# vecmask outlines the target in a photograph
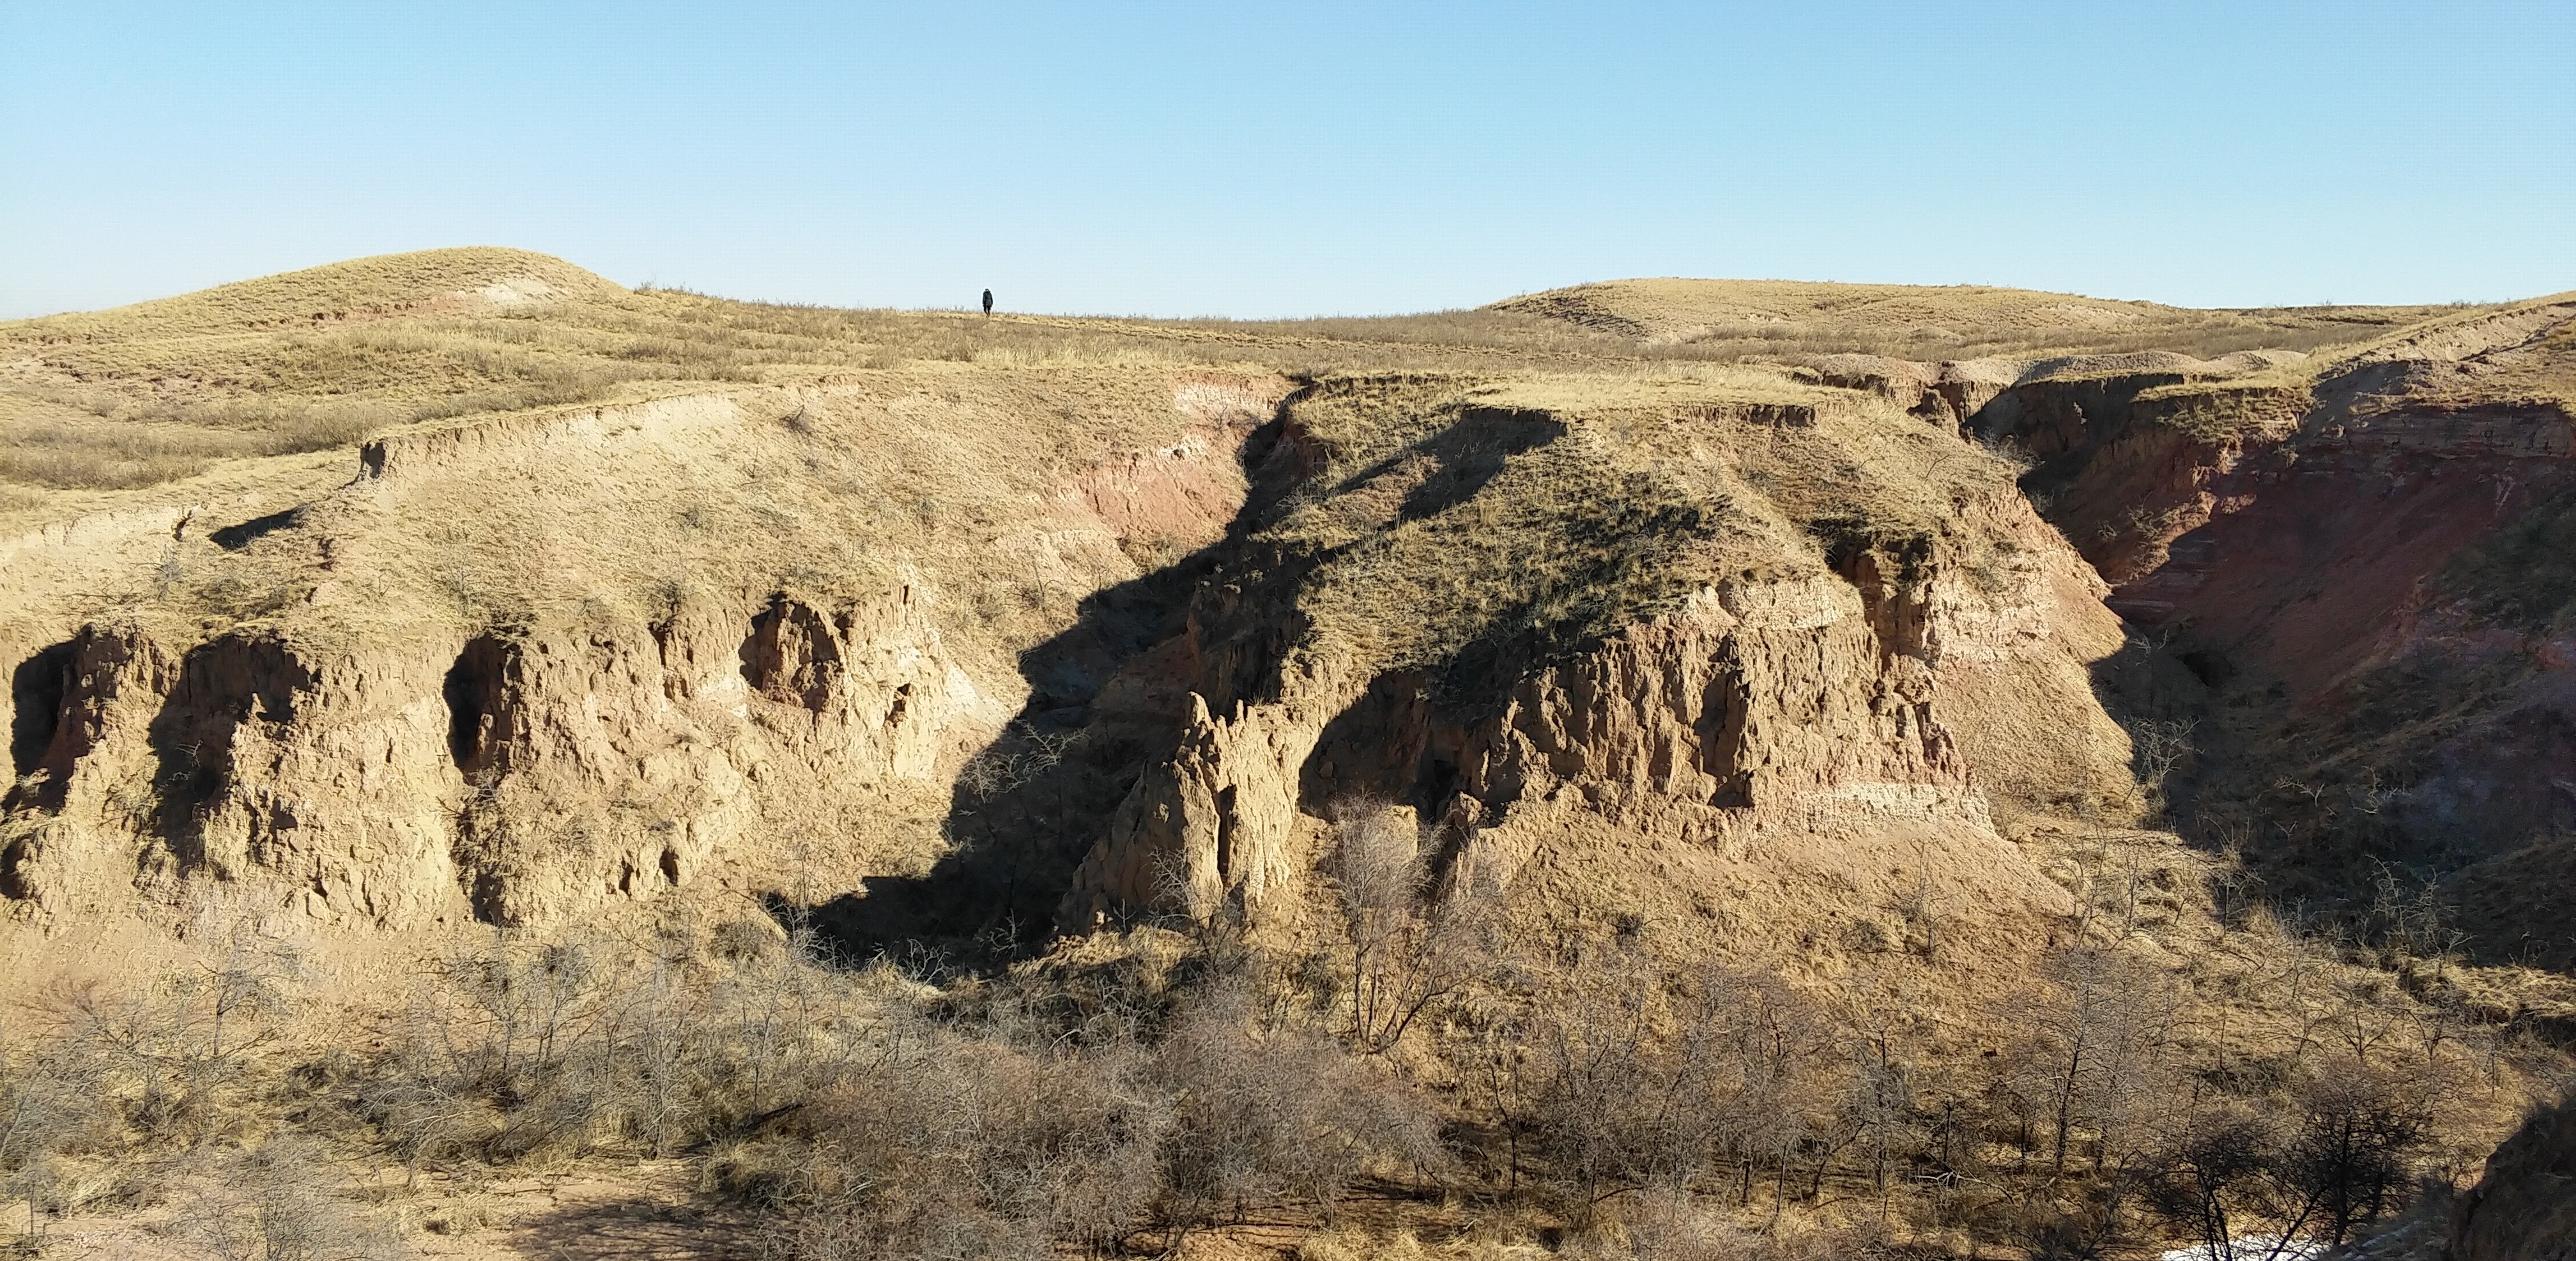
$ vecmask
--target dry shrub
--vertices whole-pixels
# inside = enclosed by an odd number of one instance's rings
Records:
[[[1220,990],[1183,1015],[1155,1052],[1155,1073],[1172,1095],[1176,1123],[1165,1149],[1166,1213],[1178,1225],[1208,1224],[1238,1216],[1248,1207],[1288,1199],[1304,1200],[1330,1216],[1350,1180],[1377,1161],[1430,1171],[1444,1166],[1434,1111],[1382,1063],[1355,1057],[1319,1031],[1290,1021],[1259,1019],[1249,993]]]
[[[108,1068],[93,1046],[66,1038],[44,1035],[36,1039],[0,1041],[0,1194],[25,1204],[32,1229],[44,1214],[61,1215],[78,1209],[88,1196],[81,1191],[76,1157],[79,1153],[114,1150],[121,1145],[122,1125],[102,1094]]]
[[[522,950],[503,948],[465,953],[441,962],[437,986],[417,993],[384,1054],[372,1066],[360,1094],[365,1113],[394,1139],[398,1151],[416,1165],[468,1150],[490,1160],[506,1160],[562,1145],[583,1147],[610,1103],[614,1033],[604,1027],[619,1015],[586,951],[575,943]]]
[[[1771,1170],[1777,1204],[1788,1195],[1794,1167],[1812,1150],[1821,1162],[1850,1140],[1839,1128],[1836,1107],[1850,1065],[1836,1054],[1837,1036],[1821,1007],[1768,974],[1714,968],[1696,990],[1675,994],[1641,953],[1613,948],[1584,957],[1551,988],[1557,997],[1530,1015],[1517,1037],[1530,1048],[1528,1108],[1505,1122],[1524,1130],[1547,1175],[1571,1194],[1566,1211],[1582,1220],[1611,1197],[1633,1192],[1688,1190],[1722,1168],[1735,1172],[1735,1199],[1749,1201],[1759,1170]]]
[[[1414,1229],[1398,1228],[1391,1233],[1381,1230],[1374,1232],[1345,1224],[1300,1239],[1293,1252],[1295,1261],[1541,1261],[1564,1254],[1563,1250],[1536,1243],[1524,1232],[1479,1219],[1467,1234],[1427,1243]]]
[[[1351,1055],[1328,1036],[1294,1021],[1262,1020],[1249,997],[1236,988],[1201,998],[1153,1045],[1111,1039],[1077,1050],[1052,1041],[1018,1042],[1008,1027],[905,1022],[890,1032],[877,1056],[777,1123],[769,1139],[727,1153],[718,1179],[794,1214],[770,1242],[775,1255],[816,1259],[1040,1256],[1061,1241],[1108,1253],[1149,1228],[1184,1231],[1237,1219],[1250,1210],[1296,1201],[1330,1215],[1352,1179],[1373,1165],[1420,1170],[1441,1164],[1434,1113],[1381,1062]]]
[[[1698,1197],[1670,1188],[1662,1188],[1624,1201],[1571,1242],[1563,1254],[1588,1261],[1870,1261],[1901,1256],[1885,1227],[1873,1222],[1854,1225],[1817,1224],[1749,1226]]]
[[[2150,1165],[2149,1197],[2162,1218],[2196,1238],[2216,1261],[2263,1257],[2272,1249],[2236,1242],[2245,1239],[2314,1239],[2330,1246],[2353,1240],[2364,1225],[2403,1207],[2414,1188],[2432,1129],[2432,1083],[2419,1075],[2361,1064],[2328,1064],[2311,1073],[2283,1106],[2265,1107],[2244,1099],[2195,1100],[2172,1117],[2164,1148]]]
[[[546,944],[495,939],[440,959],[408,998],[380,1053],[357,1071],[360,1110],[413,1165],[461,1154],[499,1163],[542,1152],[629,1148],[654,1155],[738,1131],[745,1123],[809,1099],[877,1045],[877,1011],[850,978],[815,963],[810,939],[780,940],[776,930],[739,922],[717,927],[706,944],[685,924],[644,943],[574,937]]]
[[[2180,1005],[2173,983],[2162,969],[2120,949],[2078,945],[2053,956],[2040,987],[2006,1013],[2022,1037],[1999,1062],[2007,1074],[1993,1095],[2013,1113],[2013,1140],[2027,1158],[2044,1144],[2054,1172],[2064,1173],[2081,1140],[2091,1138],[2091,1165],[2098,1170],[2119,1164],[2140,1136],[2142,1123],[2171,1092],[2176,1066],[2171,1054]]]
[[[1430,867],[1438,831],[1419,825],[1412,811],[1382,800],[1358,798],[1336,804],[1334,844],[1324,867],[1338,897],[1347,944],[1347,1037],[1354,1046],[1376,1054],[1392,1050],[1420,1019],[1459,994],[1490,966],[1497,946],[1499,889],[1491,875],[1472,860],[1456,864],[1445,880],[1436,881]],[[1460,838],[1459,850],[1472,855],[1480,852]]]
[[[1577,1254],[1650,1258],[1870,1256],[1884,1241],[1869,1233],[1817,1233],[1819,1216],[1864,1210],[1896,1230],[2035,1257],[2107,1255],[2161,1235],[2350,1237],[2431,1169],[2432,1074],[2460,1037],[2408,1040],[2353,1012],[2360,985],[2257,1063],[2176,1025],[2177,973],[2145,954],[2086,940],[2058,951],[2022,1001],[1996,1008],[1992,1058],[1940,1058],[1862,992],[1816,993],[1765,969],[1657,954],[1643,923],[1547,949],[1456,927],[1407,813],[1352,811],[1331,862],[1342,913],[1312,957],[1270,957],[1222,927],[1095,938],[1004,974],[921,979],[831,966],[767,919],[535,940],[500,934],[456,948],[425,971],[372,1052],[285,1037],[299,1014],[291,952],[219,915],[190,930],[188,962],[163,977],[61,991],[43,1021],[13,1023],[0,1047],[0,1190],[58,1214],[127,1190],[173,1153],[223,1161],[226,1202],[198,1214],[245,1255],[298,1255],[299,1239],[367,1227],[296,1133],[368,1140],[415,1164],[518,1162],[555,1155],[696,1155],[705,1185],[775,1212],[764,1247],[777,1258],[1021,1257],[1179,1246],[1189,1233],[1258,1218],[1335,1222],[1364,1177],[1469,1200],[1483,1218],[1570,1231]],[[1449,994],[1406,1032],[1352,1011],[1346,976],[1388,995]]]
[[[112,1200],[130,1207],[151,1201],[167,1178],[153,1164],[164,1157],[254,1135],[272,1124],[268,1054],[298,1014],[297,957],[292,949],[263,935],[238,898],[207,900],[186,932],[195,948],[186,964],[139,978],[104,973],[62,982],[0,1025],[0,1189],[27,1206],[31,1229],[40,1229],[43,1216],[67,1216]]]
[[[295,954],[258,933],[252,920],[216,906],[192,930],[201,946],[191,963],[138,983],[126,978],[92,977],[55,990],[29,1015],[32,1038],[13,1055],[1,1054],[15,1123],[0,1135],[0,1165],[47,1150],[101,1153],[198,1146],[260,1128],[262,1055],[291,1026],[298,1009]]]
[[[804,1159],[792,1175],[762,1188],[797,1215],[772,1243],[781,1255],[815,1259],[1046,1256],[1055,1240],[1074,1240],[1101,1251],[1143,1226],[1157,1190],[1156,1147],[1171,1123],[1168,1102],[1146,1080],[1141,1060],[1131,1051],[1078,1055],[1033,1050],[922,1026],[891,1041],[881,1057],[821,1092],[791,1123],[804,1143]]]
[[[391,1222],[350,1201],[344,1191],[348,1180],[311,1140],[288,1137],[269,1142],[254,1150],[225,1152],[213,1159],[207,1180],[189,1199],[183,1233],[208,1256],[223,1261],[385,1261],[413,1255]]]

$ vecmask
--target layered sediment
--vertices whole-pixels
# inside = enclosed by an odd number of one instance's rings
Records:
[[[928,857],[956,769],[999,731],[1023,693],[994,623],[1068,619],[1069,599],[1137,573],[1137,557],[1208,543],[1243,498],[1234,452],[1284,386],[1262,378],[1198,373],[1150,383],[1144,429],[1166,435],[1160,447],[1104,442],[1081,462],[1020,470],[954,507],[989,535],[1036,541],[1031,572],[925,573],[942,539],[852,526],[885,510],[830,483],[916,434],[907,397],[825,387],[786,397],[728,393],[428,428],[367,443],[353,479],[316,500],[222,529],[185,510],[148,519],[180,581],[125,611],[96,616],[17,663],[10,707],[15,771],[0,847],[0,891],[41,916],[85,915],[173,897],[192,881],[256,882],[315,919],[399,928],[468,917],[503,924],[558,924],[608,903],[644,900],[717,871],[744,890],[780,887],[788,854],[824,884]],[[729,518],[744,509],[771,542],[747,556]],[[83,531],[30,541],[59,551]]]
[[[1323,822],[1357,801],[1401,803],[1435,827],[1439,852],[1517,868],[1564,850],[1591,827],[1703,854],[1725,868],[1778,875],[1828,849],[1858,868],[1860,851],[1910,852],[1909,872],[1929,853],[1979,915],[2025,922],[2064,900],[1993,828],[1990,789],[2021,805],[2070,797],[2101,813],[2134,812],[2125,737],[2091,699],[2085,668],[2122,642],[2099,581],[1990,464],[1910,416],[1860,403],[1667,406],[1647,415],[1495,408],[1424,382],[1351,382],[1289,402],[1279,446],[1265,459],[1276,507],[1256,507],[1240,556],[1195,602],[1183,633],[1145,657],[1105,697],[1163,697],[1169,752],[1149,758],[1074,878],[1058,918],[1068,928],[1138,908],[1262,917],[1301,891]],[[1599,516],[1652,510],[1665,524],[1651,558],[1613,546],[1582,560],[1606,568],[1607,606],[1536,613],[1545,598],[1463,613],[1441,575],[1443,523],[1500,530],[1535,488],[1584,466],[1603,432],[1642,424],[1705,465],[1697,474],[1642,473],[1624,503],[1557,500],[1550,537],[1600,537]],[[1447,639],[1344,621],[1351,589],[1411,596],[1397,619],[1456,626]],[[1907,451],[1922,437],[1958,456],[1965,481],[1927,483],[1919,467],[1850,462]],[[1799,917],[1882,911],[1886,890],[1845,894],[1789,899]],[[1839,461],[1855,480],[1822,494],[1802,470]],[[1360,408],[1375,414],[1365,437],[1337,431]],[[1373,525],[1393,540],[1350,538]],[[2059,707],[2033,724],[2034,701]]]

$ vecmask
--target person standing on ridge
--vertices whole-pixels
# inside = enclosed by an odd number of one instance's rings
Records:
[[[994,295],[988,287],[982,294],[982,308],[985,316],[989,317],[993,311],[994,303]]]

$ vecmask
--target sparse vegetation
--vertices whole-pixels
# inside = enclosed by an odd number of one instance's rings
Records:
[[[508,250],[451,250],[356,261],[103,312],[16,321],[0,327],[0,355],[15,360],[0,378],[0,482],[64,490],[130,490],[194,476],[225,461],[343,447],[375,432],[425,420],[637,398],[684,385],[803,381],[842,371],[880,371],[912,363],[968,363],[1001,369],[1124,363],[1255,365],[1298,373],[1552,368],[1620,372],[1857,352],[1923,359],[2172,351],[2207,357],[2255,347],[2303,351],[2363,340],[2446,311],[2439,308],[2302,308],[2273,311],[2199,311],[2002,290],[1647,282],[1563,291],[1582,311],[1636,308],[1634,317],[1570,319],[1549,294],[1482,309],[1413,316],[1266,321],[1107,319],[839,309],[733,301],[666,287],[623,290],[551,258]],[[1686,312],[1706,304],[1770,312],[1757,319],[1696,323]]]
[[[1500,903],[1480,922],[1414,866],[1408,815],[1356,805],[1345,813],[1332,937],[1283,950],[1217,926],[1186,935],[1150,928],[932,986],[881,961],[841,961],[791,919],[696,920],[680,908],[639,932],[469,936],[419,964],[392,1001],[331,992],[240,903],[217,902],[166,973],[53,990],[25,1009],[0,1060],[0,1173],[32,1221],[170,1207],[221,1256],[385,1256],[426,1191],[363,1192],[359,1170],[390,1163],[400,1184],[484,1169],[686,1158],[711,1191],[766,1213],[765,1254],[800,1259],[1144,1255],[1253,1222],[1295,1224],[1335,1248],[1399,1222],[1416,1238],[1558,1239],[1581,1256],[1699,1256],[1718,1244],[1788,1256],[1802,1246],[2091,1256],[2162,1238],[2247,1250],[2248,1237],[2343,1240],[2402,1207],[2421,1178],[2462,1178],[2456,1145],[2566,1061],[2455,1009],[2416,1000],[2369,956],[2190,914],[2170,923],[2140,912],[2147,872],[2087,869],[2087,910],[2043,977],[1983,1007],[1966,1035],[1911,1019],[1889,983],[1933,966],[1910,955],[1837,983],[1789,984],[1775,968],[1713,960],[1676,972],[1635,924],[1550,941]]]
[[[107,893],[137,892],[131,954],[92,968],[47,945],[48,976],[0,985],[0,1191],[33,1250],[63,1221],[141,1223],[176,1248],[249,1258],[397,1256],[421,1235],[505,1229],[482,1197],[513,1179],[666,1177],[742,1246],[785,1260],[1183,1255],[1266,1246],[1308,1257],[2122,1258],[2193,1242],[2231,1260],[2359,1237],[2425,1184],[2455,1188],[2522,1111],[2572,1079],[2547,978],[2477,960],[2463,916],[2412,869],[2356,852],[2327,914],[2246,861],[2260,824],[2359,834],[2408,790],[2397,761],[2281,768],[2236,815],[2211,785],[2243,733],[2199,702],[2229,662],[2184,642],[2048,624],[2057,597],[2108,623],[2086,573],[2015,496],[2037,432],[1964,444],[1939,409],[1807,361],[1826,354],[2195,356],[2350,346],[2484,310],[2201,312],[1998,290],[1632,281],[1429,316],[1265,322],[1122,320],[817,309],[614,286],[539,255],[458,250],[360,262],[126,309],[0,325],[0,510],[35,522],[123,507],[132,592],[47,557],[21,620],[7,858],[88,843]],[[1588,755],[1557,697],[1629,687],[1686,718],[1636,735],[1619,774],[1470,794],[1472,722],[1532,768]],[[1073,872],[1113,829],[1159,824],[1216,856],[1207,886],[1052,923]],[[2297,359],[2248,356],[2227,388],[2131,392],[2193,443],[2281,433],[2315,397]],[[1782,776],[1860,822],[1736,829],[1752,798],[1705,767],[1758,724],[1776,744],[1870,743],[1868,766],[1818,754]],[[494,453],[233,510],[272,465],[395,430],[388,460],[489,440]],[[2536,526],[2461,553],[2450,596],[2539,633],[2565,629],[2556,588],[2480,598],[2561,540]],[[47,804],[65,714],[131,746],[82,834]],[[556,476],[512,442],[597,451],[567,408],[678,396],[597,476]],[[1260,914],[1236,866],[1264,804],[1225,744],[1263,739],[1289,780]],[[1709,637],[1637,671],[1522,693],[1539,669],[1590,662],[1694,609]],[[389,876],[336,845],[392,798],[414,804],[419,873]],[[1931,708],[1934,688],[1984,688],[2011,755],[1971,766]],[[2449,674],[2384,687],[2372,721],[2430,730],[2466,692]],[[408,796],[255,797],[287,757],[318,779],[412,778]],[[287,748],[294,709],[325,688],[364,697],[365,721]],[[126,656],[74,679],[75,630],[105,606],[133,625]],[[159,711],[64,709],[128,661]],[[382,938],[352,930],[418,889],[457,895]],[[2132,504],[2104,536],[2174,534],[2184,516]],[[2215,858],[2130,824],[2211,826]],[[1238,719],[1261,705],[1318,710],[1298,731]],[[1172,803],[1136,791],[1177,742]],[[2010,654],[2046,641],[2071,693]]]

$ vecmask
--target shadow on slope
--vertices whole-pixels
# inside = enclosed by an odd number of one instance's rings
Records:
[[[786,917],[801,915],[846,958],[890,957],[927,971],[998,964],[1047,945],[1075,869],[1102,839],[1145,768],[1170,755],[1189,722],[1193,690],[1214,714],[1276,698],[1281,662],[1309,636],[1299,590],[1326,566],[1377,593],[1362,606],[1444,621],[1430,643],[1346,663],[1380,675],[1365,700],[1331,722],[1298,778],[1304,803],[1317,805],[1357,791],[1408,802],[1429,815],[1448,806],[1458,775],[1455,745],[1532,670],[1582,656],[1663,604],[1677,559],[1722,528],[1722,515],[1641,473],[1606,474],[1568,458],[1584,476],[1497,541],[1471,523],[1409,536],[1411,553],[1394,556],[1338,535],[1264,534],[1279,518],[1362,499],[1360,514],[1382,524],[1446,516],[1487,491],[1513,460],[1549,446],[1569,430],[1559,417],[1510,409],[1470,407],[1332,487],[1315,482],[1289,422],[1300,392],[1240,452],[1250,491],[1225,539],[1179,563],[1084,599],[1074,626],[1021,656],[1032,696],[1020,714],[960,775],[945,830],[952,850],[927,876],[869,878],[861,890],[812,908],[776,907]],[[1489,552],[1468,578],[1475,598],[1421,591],[1411,584],[1464,548]],[[1319,758],[1351,773],[1324,772]]]
[[[927,972],[997,967],[1045,947],[1055,934],[1054,914],[1082,858],[1105,834],[1116,809],[1149,759],[1168,754],[1182,717],[1154,708],[1152,671],[1120,682],[1121,696],[1105,704],[1101,693],[1126,666],[1183,633],[1192,596],[1239,549],[1249,528],[1293,483],[1294,463],[1276,418],[1248,438],[1238,456],[1252,488],[1223,539],[1182,559],[1081,599],[1073,626],[1021,654],[1019,668],[1032,690],[1020,713],[959,773],[944,831],[952,848],[927,875],[868,877],[859,889],[809,908],[774,901],[774,916],[807,922],[836,955],[850,963],[882,956]]]

